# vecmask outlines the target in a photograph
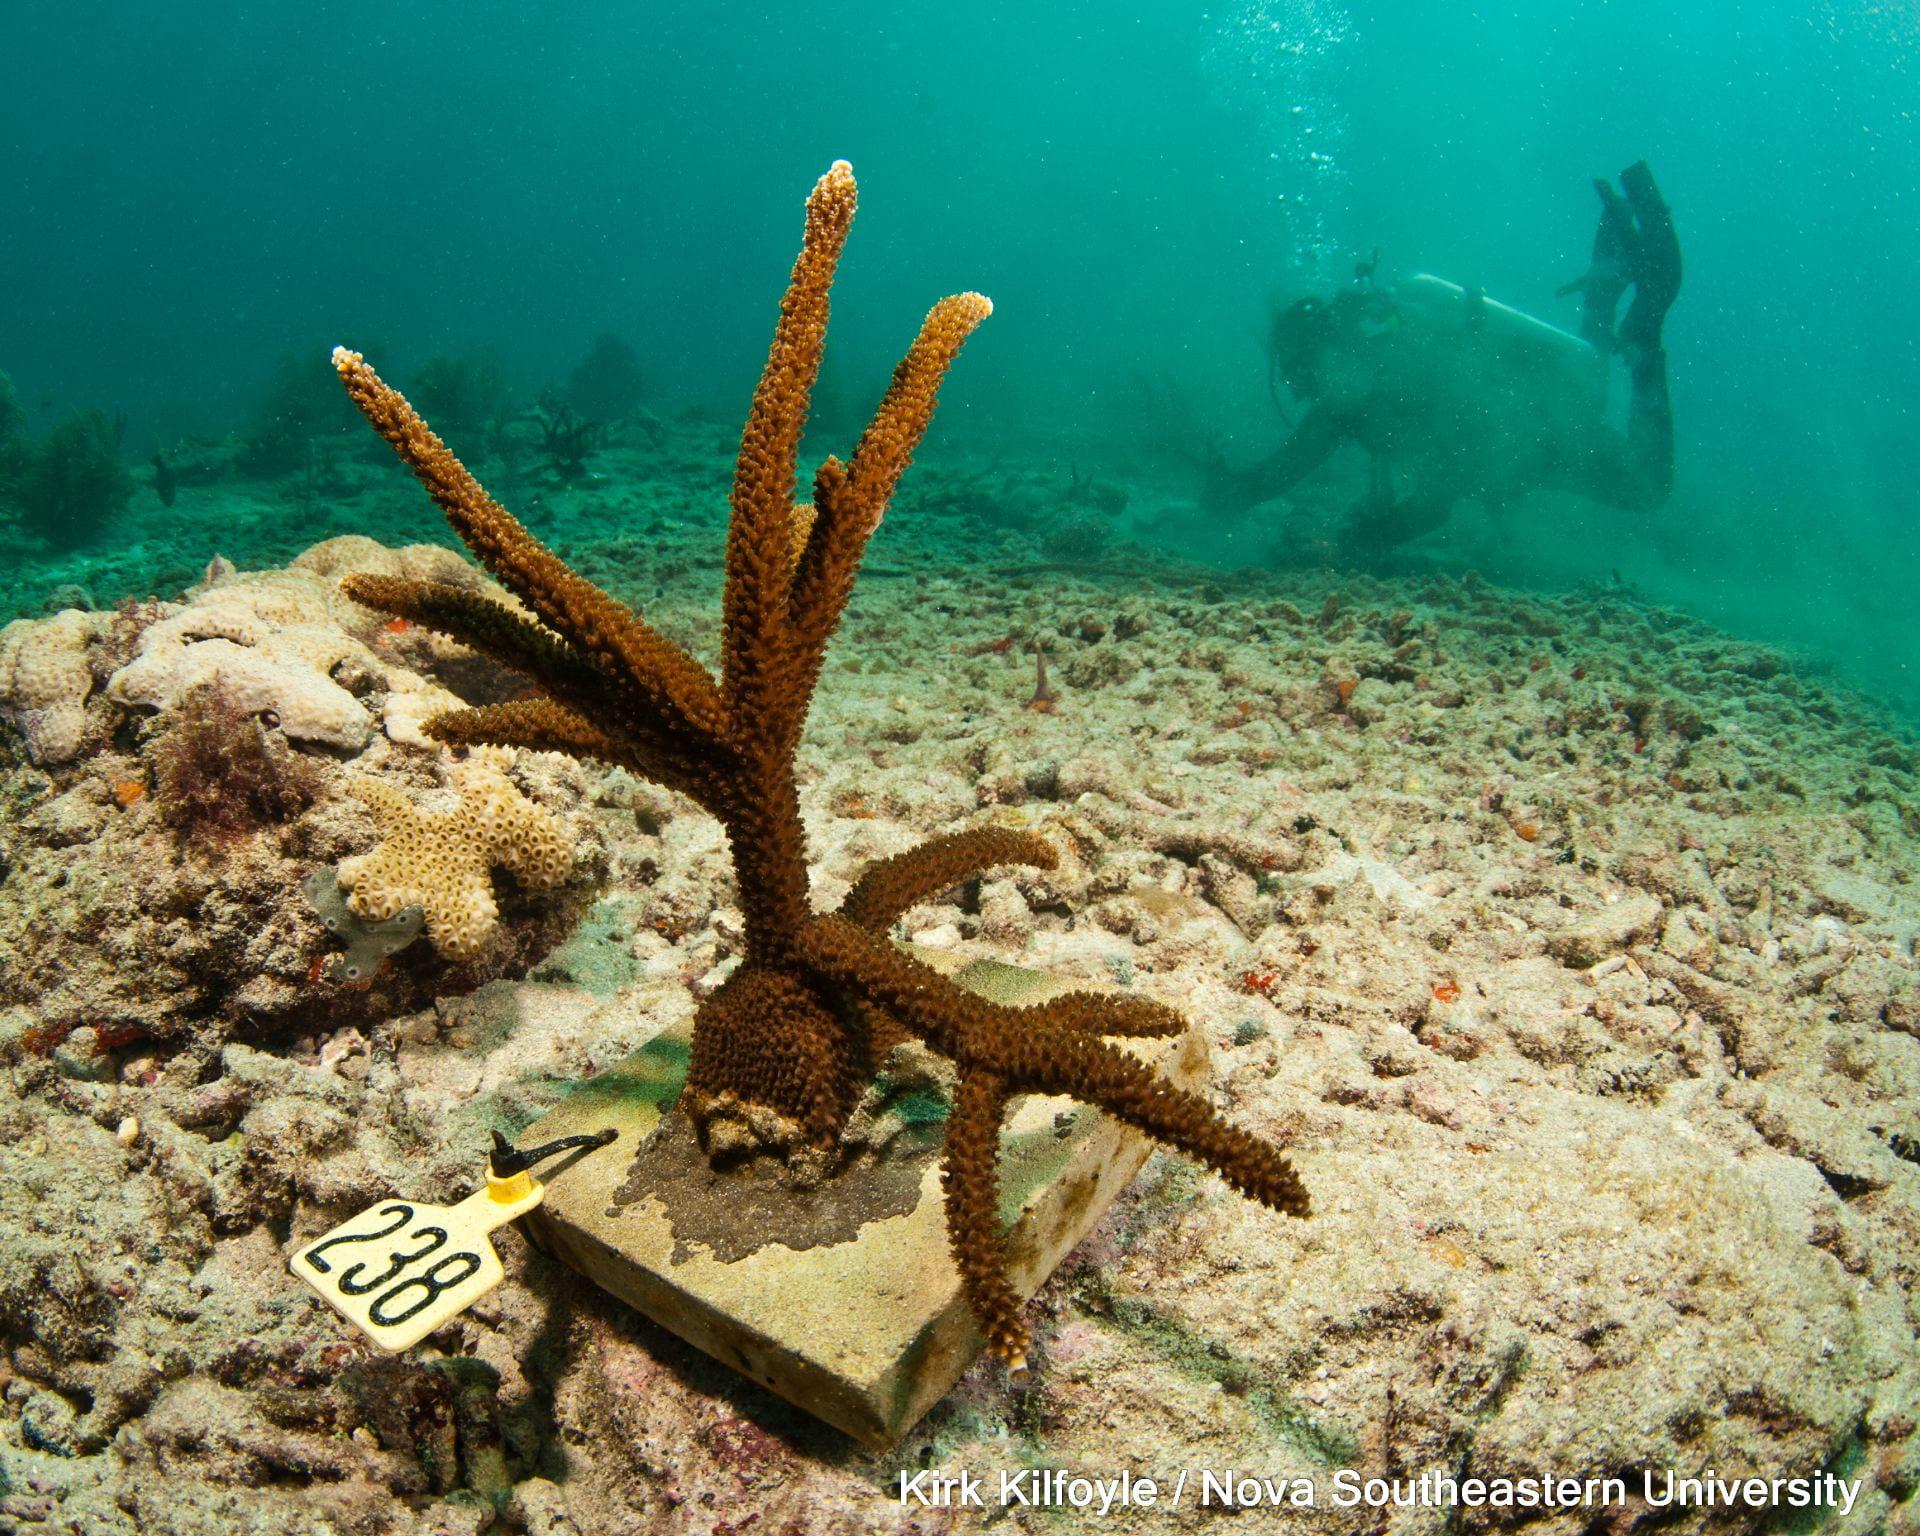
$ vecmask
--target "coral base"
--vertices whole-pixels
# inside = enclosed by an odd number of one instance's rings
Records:
[[[612,1125],[621,1133],[612,1147],[555,1169],[546,1203],[527,1219],[533,1238],[592,1280],[717,1359],[868,1445],[889,1448],[957,1382],[982,1347],[946,1244],[936,1139],[891,1166],[808,1190],[770,1191],[764,1184],[711,1202],[654,1193],[636,1199],[637,1186],[683,1191],[684,1118],[672,1115],[688,1062],[686,1034],[671,1029],[583,1087],[522,1134],[522,1146]],[[1012,1284],[1030,1296],[1136,1175],[1151,1149],[1144,1137],[1069,1099],[1033,1096],[1017,1105],[1001,1141],[1001,1202]],[[1088,984],[939,951],[918,956],[999,1004],[1028,1005]],[[1146,1054],[1180,1087],[1196,1088],[1207,1076],[1207,1046],[1196,1031],[1173,1040],[1142,1042]]]

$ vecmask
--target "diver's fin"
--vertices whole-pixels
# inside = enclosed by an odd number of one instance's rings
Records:
[[[1595,177],[1593,185],[1602,205],[1587,272],[1557,290],[1559,297],[1581,292],[1584,299],[1581,333],[1584,338],[1604,351],[1614,346],[1614,315],[1621,297],[1631,281],[1630,270],[1636,237],[1631,206],[1608,181]]]
[[[1634,220],[1628,275],[1634,287],[1634,299],[1619,327],[1620,345],[1652,353],[1660,348],[1663,319],[1680,291],[1682,260],[1670,209],[1658,189],[1644,159],[1624,169],[1619,178]]]

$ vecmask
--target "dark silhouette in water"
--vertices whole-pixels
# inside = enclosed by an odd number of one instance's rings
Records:
[[[565,402],[587,420],[618,421],[638,409],[646,393],[646,381],[636,353],[628,343],[608,331],[598,334],[588,354],[573,368],[566,385]]]
[[[358,427],[351,409],[323,379],[317,381],[308,360],[316,353],[324,355],[325,348],[317,341],[299,353],[284,353],[265,382],[248,426],[241,432],[237,463],[242,474],[274,479],[307,471],[312,461],[316,442],[344,439]]]
[[[1649,511],[1665,502],[1673,479],[1673,428],[1661,330],[1680,285],[1681,261],[1671,215],[1644,161],[1621,173],[1622,192],[1596,180],[1603,205],[1589,273],[1559,291],[1583,293],[1582,347],[1572,337],[1467,290],[1422,276],[1389,292],[1366,280],[1331,300],[1303,298],[1276,317],[1271,346],[1272,367],[1309,408],[1279,449],[1251,468],[1233,472],[1216,458],[1208,467],[1204,501],[1210,511],[1230,516],[1288,491],[1345,441],[1360,443],[1373,457],[1372,485],[1344,529],[1343,542],[1354,555],[1391,548],[1440,527],[1460,499],[1477,498],[1497,515],[1530,490],[1555,486],[1628,511]],[[1628,428],[1618,433],[1604,420],[1604,358],[1618,354],[1632,384]],[[1616,330],[1613,313],[1629,286],[1635,298]],[[1407,471],[1408,493],[1395,495],[1395,472]]]
[[[585,475],[587,460],[602,444],[605,432],[601,423],[580,417],[568,400],[551,390],[544,394],[539,409],[534,413],[543,433],[543,453],[548,469],[562,485],[573,486]]]
[[[420,408],[457,436],[479,436],[497,428],[511,414],[511,388],[505,359],[490,350],[475,350],[458,354],[430,356],[415,372],[409,387],[410,397],[420,402]]]
[[[132,494],[133,481],[120,457],[119,447],[124,431],[124,418],[110,418],[98,409],[78,410],[65,417],[36,442],[25,430],[21,412],[0,408],[0,515],[45,541],[55,551],[76,550],[98,541]]]

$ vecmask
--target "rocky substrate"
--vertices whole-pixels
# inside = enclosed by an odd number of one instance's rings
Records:
[[[0,1084],[0,1522],[25,1533],[843,1533],[1065,1530],[1061,1516],[900,1510],[887,1491],[901,1469],[1246,1470],[1270,1476],[1637,1475],[1639,1468],[1864,1478],[1845,1531],[1914,1530],[1920,1446],[1914,1279],[1920,1256],[1920,981],[1915,970],[1920,757],[1857,704],[1802,679],[1784,659],[1613,591],[1537,599],[1458,579],[1081,574],[979,513],[995,491],[934,476],[890,518],[829,666],[801,759],[818,901],[837,900],[867,860],[978,819],[1043,829],[1065,855],[1053,873],[1008,872],[908,917],[911,938],[1131,987],[1182,1006],[1210,1033],[1219,1103],[1237,1122],[1291,1146],[1317,1201],[1310,1220],[1279,1219],[1163,1154],[1037,1298],[1035,1379],[1017,1391],[984,1363],[891,1455],[863,1453],[670,1338],[504,1231],[505,1286],[404,1358],[377,1357],[285,1272],[290,1248],[387,1192],[447,1201],[473,1186],[486,1142],[679,1018],[724,975],[741,936],[719,829],[685,802],[614,770],[524,760],[522,787],[569,818],[598,898],[580,895],[557,948],[532,896],[522,934],[477,971],[389,966],[362,992],[309,979],[326,936],[293,906],[308,869],[368,845],[364,813],[335,795],[212,853],[179,846],[148,798],[115,793],[140,772],[142,712],[100,692],[72,761],[37,765],[11,736],[0,924],[8,1076]],[[613,518],[552,525],[574,559],[710,656],[718,524],[645,485],[612,495]],[[1480,1510],[1459,1526],[1587,1532],[1593,1513]],[[374,730],[367,741],[424,791],[438,780],[431,754]],[[1223,1521],[1190,1503],[1102,1528],[1201,1532]],[[1760,1529],[1764,1513],[1684,1511],[1670,1529]],[[138,648],[104,619],[94,689]],[[1378,1530],[1378,1512],[1321,1510],[1314,1529]],[[486,684],[421,655],[417,674],[469,692]]]
[[[434,711],[505,697],[515,685],[444,639],[362,609],[338,593],[338,578],[352,571],[418,576],[482,589],[490,585],[446,548],[420,545],[394,551],[351,536],[316,545],[283,571],[239,572],[221,559],[177,602],[128,603],[107,614],[74,609],[0,628],[0,761],[10,765],[0,779],[0,1035],[32,1053],[56,1048],[73,1061],[150,1042],[207,1056],[228,1037],[379,1020],[527,964],[569,931],[605,873],[601,844],[584,818],[567,827],[575,865],[559,896],[507,891],[507,918],[482,952],[444,960],[422,941],[352,986],[327,985],[336,947],[302,880],[374,845],[368,796],[377,789],[425,804],[446,793],[450,762],[419,727]],[[563,816],[578,804],[584,782],[573,764],[546,756],[518,767],[527,787]]]

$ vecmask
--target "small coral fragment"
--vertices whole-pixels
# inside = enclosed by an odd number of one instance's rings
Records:
[[[1049,683],[1046,672],[1044,648],[1036,642],[1033,649],[1036,660],[1036,686],[1035,691],[1027,706],[1032,711],[1044,713],[1054,713],[1058,706],[1058,696]]]
[[[425,810],[389,784],[371,778],[354,785],[382,834],[382,842],[370,853],[346,858],[337,869],[338,882],[353,915],[371,923],[388,922],[416,905],[424,914],[427,934],[440,955],[460,961],[477,955],[495,929],[499,910],[492,891],[491,869],[503,867],[530,889],[549,889],[564,883],[574,864],[557,817],[527,799],[506,774],[513,753],[499,749],[478,749],[448,774],[458,802],[449,810]]]

